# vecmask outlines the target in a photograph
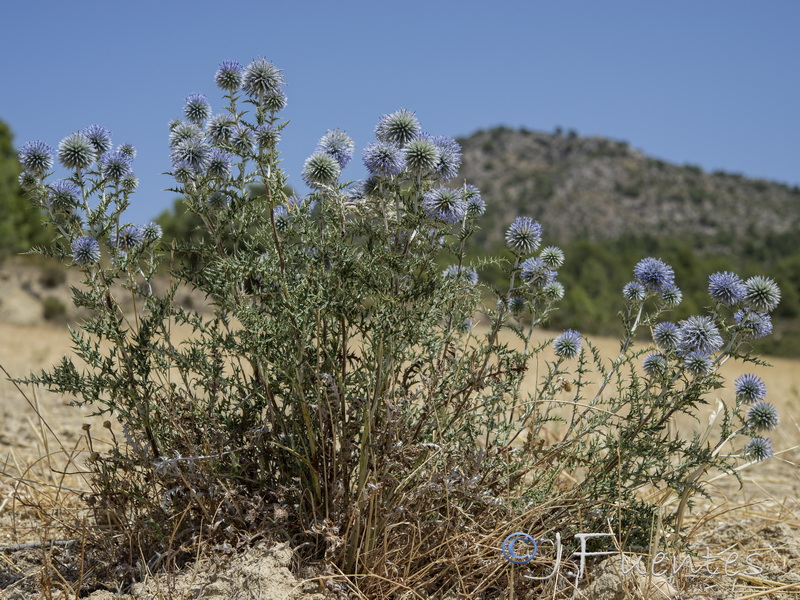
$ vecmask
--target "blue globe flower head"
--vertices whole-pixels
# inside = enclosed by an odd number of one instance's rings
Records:
[[[459,222],[464,218],[466,210],[466,205],[461,195],[461,190],[456,190],[442,187],[438,187],[431,190],[423,196],[422,204],[423,208],[431,218],[452,225]]]
[[[193,140],[199,143],[203,143],[203,137],[201,129],[196,124],[183,122],[184,121],[175,121],[170,127],[169,145],[173,150],[178,146],[186,141]]]
[[[779,413],[774,405],[765,401],[759,401],[751,406],[747,415],[747,424],[756,431],[769,431],[775,429],[778,425],[780,421]]]
[[[691,353],[696,352],[708,356],[719,350],[723,344],[723,340],[718,329],[710,317],[704,316],[692,316],[687,319],[680,322],[678,349],[679,354],[686,356]]]
[[[157,241],[161,239],[163,234],[162,229],[160,225],[154,222],[151,222],[141,228],[142,238],[145,243],[151,243]]]
[[[404,149],[406,166],[407,170],[411,173],[418,176],[427,176],[433,173],[439,163],[440,155],[439,149],[429,140],[421,137],[418,137],[408,142]]]
[[[759,339],[773,333],[773,327],[770,315],[766,313],[759,312],[749,309],[743,309],[738,311],[734,315],[734,319],[740,332],[744,335],[755,339]]]
[[[269,149],[274,147],[280,140],[280,130],[273,125],[263,124],[258,127],[255,131],[255,138],[261,149]]]
[[[285,233],[289,231],[292,221],[292,217],[286,207],[282,205],[274,207],[275,228],[280,233]]]
[[[340,163],[330,155],[319,152],[310,156],[305,162],[301,175],[306,184],[310,187],[319,189],[320,188],[335,186],[337,184],[341,171]]]
[[[560,269],[564,262],[564,253],[560,248],[553,246],[548,246],[541,251],[539,257],[546,266],[554,270]]]
[[[355,150],[355,143],[346,133],[338,129],[327,131],[325,135],[320,139],[317,145],[316,152],[327,154],[334,158],[339,164],[341,168],[345,168],[352,158]]]
[[[669,306],[676,306],[680,304],[682,300],[682,292],[677,286],[673,286],[666,289],[662,290],[661,297],[665,304]]]
[[[172,175],[178,182],[185,185],[195,180],[197,173],[195,169],[185,162],[173,162],[173,166]]]
[[[73,241],[71,245],[73,262],[80,266],[98,263],[100,259],[100,246],[96,239],[86,236],[82,236]]]
[[[764,400],[767,393],[767,387],[762,378],[754,374],[743,374],[735,380],[734,388],[737,401],[748,404],[752,404]]]
[[[100,170],[104,177],[110,181],[119,182],[122,178],[131,173],[131,158],[119,151],[109,152],[101,156],[98,162],[100,166]]]
[[[80,190],[72,181],[61,180],[49,185],[48,204],[51,210],[56,213],[72,213],[81,200],[81,194]]]
[[[554,281],[544,286],[543,291],[545,298],[551,301],[557,301],[563,299],[565,294],[565,290],[563,284],[557,281]]]
[[[23,145],[18,154],[19,161],[26,172],[37,175],[41,175],[53,168],[53,148],[49,145],[42,141],[32,141]]]
[[[208,121],[206,125],[206,130],[209,140],[213,143],[219,145],[229,144],[235,133],[236,129],[235,124],[229,115],[223,113],[212,116]]]
[[[64,167],[70,170],[80,170],[88,168],[97,158],[97,154],[94,146],[86,136],[81,133],[73,133],[65,138],[59,143],[58,150],[58,156],[59,160]]]
[[[211,149],[207,163],[206,171],[209,177],[223,180],[230,177],[232,157],[230,153],[215,147]]]
[[[235,131],[229,142],[234,151],[240,156],[244,157],[252,153],[254,149],[254,143],[253,136],[250,130],[239,126]]]
[[[420,135],[421,131],[420,125],[418,120],[413,112],[405,109],[400,109],[392,113],[383,116],[376,127],[375,133],[378,140],[382,142],[392,143],[400,146],[404,146],[414,138]]]
[[[144,241],[144,234],[142,228],[134,225],[123,225],[112,237],[111,242],[113,246],[120,250],[127,251],[137,247]]]
[[[242,73],[243,69],[242,65],[238,61],[224,60],[219,66],[215,75],[215,84],[221,89],[229,92],[233,92],[239,89],[242,84],[243,77]]]
[[[651,353],[644,358],[642,363],[645,373],[651,377],[656,378],[662,377],[667,372],[667,362],[664,356],[659,353]]]
[[[34,194],[36,190],[41,187],[41,183],[39,179],[40,175],[34,174],[28,171],[23,170],[18,179],[19,185],[22,191],[27,194]]]
[[[709,278],[709,295],[716,301],[728,306],[732,306],[742,301],[745,291],[744,284],[740,277],[734,273],[725,271],[712,274]]]
[[[525,260],[520,266],[520,277],[525,283],[534,288],[542,289],[554,282],[556,275],[554,271],[547,266],[541,258],[532,257]]]
[[[363,161],[372,176],[390,177],[394,177],[400,174],[405,168],[405,156],[400,147],[392,143],[384,142],[374,142],[367,145],[363,152]]]
[[[507,304],[508,310],[513,314],[518,314],[524,311],[527,306],[527,302],[525,298],[520,296],[513,296],[507,299]]]
[[[443,271],[442,276],[447,279],[460,280],[471,286],[477,285],[479,278],[477,272],[473,268],[466,266],[451,265]]]
[[[132,174],[128,174],[120,180],[120,185],[123,190],[124,191],[129,193],[133,191],[138,187],[139,183],[138,178]]]
[[[647,297],[648,293],[645,287],[637,281],[631,281],[624,286],[622,292],[624,298],[631,302],[643,302]]]
[[[185,116],[188,121],[202,127],[211,115],[211,107],[205,95],[197,93],[192,93],[185,100],[183,111]]]
[[[473,185],[466,185],[462,195],[466,205],[466,213],[468,217],[475,218],[484,214],[486,210],[486,206],[485,202],[481,197],[479,189]]]
[[[529,217],[517,217],[508,228],[505,235],[506,244],[512,251],[518,254],[529,254],[537,250],[541,242],[542,236],[542,228],[540,224]]]
[[[754,276],[745,281],[744,286],[745,290],[744,295],[744,302],[748,307],[761,312],[770,312],[776,308],[780,300],[781,296],[780,290],[775,281],[770,278],[759,276]]]
[[[756,461],[761,461],[773,456],[773,450],[770,438],[754,437],[748,443],[745,448],[744,453],[745,457],[749,458]]]
[[[435,171],[444,182],[449,182],[457,176],[462,162],[461,147],[454,139],[448,136],[433,136],[428,139],[436,146],[439,151],[439,159]]]
[[[174,147],[171,156],[174,168],[177,169],[177,165],[187,165],[196,172],[200,172],[206,167],[210,152],[210,147],[204,143],[201,139],[190,138],[181,142]]]
[[[109,151],[112,147],[111,134],[109,130],[102,126],[94,124],[88,127],[81,131],[81,132],[90,142],[94,148],[96,155],[99,156]]]
[[[660,349],[666,352],[673,351],[677,349],[680,338],[680,330],[676,324],[671,322],[662,322],[655,326],[653,330],[653,340]]]
[[[132,144],[126,143],[118,146],[117,151],[126,156],[132,160],[136,158],[137,152],[135,148]]]
[[[557,356],[568,359],[571,359],[577,356],[580,351],[582,343],[581,335],[576,331],[568,329],[555,339],[553,345],[554,350]]]
[[[231,199],[229,195],[222,191],[215,191],[208,195],[205,200],[206,206],[213,210],[220,210],[224,208],[229,204]]]
[[[701,376],[710,374],[713,369],[713,364],[711,358],[704,353],[695,351],[685,355],[683,364],[685,369],[694,375]]]
[[[634,277],[638,281],[647,289],[653,292],[660,293],[675,286],[674,279],[674,270],[660,259],[649,257],[640,261],[634,268]]]
[[[266,96],[262,102],[263,106],[269,111],[274,113],[283,110],[287,104],[287,97],[282,91],[278,93]]]
[[[281,89],[284,84],[283,76],[281,72],[274,64],[263,58],[259,57],[248,65],[243,72],[242,81],[242,88],[250,97],[263,103],[268,98],[282,95],[283,93]]]

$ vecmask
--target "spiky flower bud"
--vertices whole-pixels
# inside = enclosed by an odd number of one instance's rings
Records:
[[[375,176],[392,177],[396,176],[402,172],[405,167],[405,157],[401,149],[394,144],[385,142],[374,142],[367,145],[363,152],[363,162],[371,174]]]
[[[542,235],[542,228],[540,224],[529,217],[517,217],[508,228],[505,235],[506,244],[514,252],[520,254],[528,254],[535,251],[540,246]]]
[[[71,245],[73,261],[80,266],[97,263],[100,258],[100,249],[98,241],[88,236],[82,236],[73,241]]]
[[[206,169],[208,176],[223,180],[228,178],[231,173],[231,162],[232,158],[229,153],[218,148],[212,148],[208,160]]]
[[[743,299],[745,290],[744,285],[740,277],[734,273],[728,271],[713,273],[709,278],[709,295],[716,301],[728,306],[732,306],[738,303]]]
[[[72,213],[80,201],[81,197],[80,190],[72,181],[60,180],[49,186],[48,204],[51,210],[56,213]]]
[[[651,377],[658,378],[664,375],[667,369],[667,362],[664,356],[658,353],[651,353],[644,358],[642,363],[644,371]]]
[[[432,189],[424,195],[422,203],[424,209],[431,218],[441,221],[449,225],[455,224],[463,219],[465,214],[466,206],[461,196],[460,191],[442,187]]]
[[[631,281],[624,286],[622,292],[624,298],[631,302],[643,302],[647,297],[647,291],[641,283],[637,281]]]
[[[440,155],[436,146],[426,139],[422,138],[417,138],[410,141],[404,148],[405,155],[406,167],[413,175],[426,176],[432,173],[436,168],[438,164]]]
[[[131,158],[127,155],[119,151],[107,153],[100,157],[99,163],[101,172],[108,180],[118,182],[124,177],[131,173]]]
[[[466,203],[466,213],[468,217],[475,218],[484,214],[486,210],[486,206],[485,202],[481,197],[479,189],[473,185],[466,185],[462,194],[463,198]]]
[[[95,147],[86,136],[81,133],[74,133],[60,141],[58,149],[58,156],[59,160],[65,168],[72,170],[85,169],[89,167],[97,158]]]
[[[667,289],[674,287],[674,270],[658,258],[648,257],[640,261],[634,268],[634,273],[635,279],[641,283],[644,287],[653,292],[660,293]]]
[[[341,168],[338,162],[330,154],[315,153],[306,160],[301,175],[306,184],[313,188],[320,188],[328,186],[334,186],[337,182],[340,175]]]
[[[327,154],[334,158],[339,164],[341,168],[345,168],[352,158],[354,153],[355,145],[354,141],[345,133],[338,129],[328,131],[319,141],[316,148],[316,152]]]
[[[754,339],[759,339],[771,334],[773,331],[773,327],[770,315],[766,313],[759,312],[748,309],[738,310],[734,315],[734,320],[738,327],[739,331],[745,335]]]
[[[403,146],[419,135],[421,130],[419,122],[414,113],[405,109],[400,109],[392,113],[383,116],[380,120],[375,130],[376,136],[379,141],[392,143]]]
[[[744,301],[749,307],[761,312],[770,312],[776,308],[780,300],[781,296],[780,290],[775,281],[770,278],[759,276],[754,276],[745,281],[744,286]]]
[[[684,368],[691,373],[699,376],[711,374],[713,367],[712,360],[704,353],[695,351],[687,354],[684,358]]]
[[[228,144],[235,133],[235,124],[229,115],[225,114],[218,114],[211,117],[206,124],[206,130],[210,141],[215,144]]]
[[[248,65],[245,69],[243,74],[242,85],[243,90],[253,98],[262,102],[268,98],[282,95],[281,87],[285,84],[281,71],[274,64],[263,58],[259,57]]]
[[[41,175],[50,170],[53,166],[53,148],[49,145],[42,141],[32,141],[23,145],[18,154],[19,160],[24,170],[29,173],[37,175]]]
[[[771,403],[765,401],[761,401],[752,405],[747,414],[747,422],[750,427],[757,431],[767,431],[775,429],[778,425],[780,420],[777,408]]]
[[[769,438],[755,437],[748,442],[743,453],[746,457],[757,461],[761,461],[773,456],[773,452],[771,440]]]
[[[675,286],[664,289],[661,293],[661,297],[665,304],[669,306],[676,306],[680,304],[682,300],[682,293],[680,289]]]
[[[520,278],[527,284],[532,287],[541,289],[552,283],[555,279],[556,273],[551,269],[539,258],[532,257],[525,260],[520,266]]]
[[[672,351],[677,349],[680,336],[678,327],[675,323],[669,322],[662,322],[655,326],[653,330],[653,339],[658,347],[667,352]]]
[[[225,91],[232,92],[237,91],[242,84],[242,65],[237,61],[224,60],[220,65],[215,75],[215,82],[218,87]]]
[[[678,348],[679,353],[685,356],[691,353],[696,352],[707,356],[719,350],[723,344],[723,340],[717,327],[709,317],[705,316],[692,316],[687,319],[680,322],[680,326]]]
[[[554,340],[553,347],[556,355],[567,359],[571,359],[578,355],[580,351],[582,342],[580,333],[570,329],[567,330]]]
[[[467,266],[451,265],[443,271],[442,276],[447,279],[453,279],[462,281],[471,286],[477,285],[479,278],[477,272],[472,268]]]
[[[111,134],[109,130],[102,126],[96,124],[85,128],[81,132],[90,142],[94,148],[96,155],[99,156],[109,151],[112,147]]]
[[[558,269],[564,264],[564,253],[560,248],[553,246],[549,246],[542,250],[539,256],[545,265],[554,270]]]

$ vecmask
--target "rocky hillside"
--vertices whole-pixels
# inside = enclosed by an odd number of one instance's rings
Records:
[[[745,240],[800,232],[800,188],[723,172],[706,173],[696,166],[679,166],[649,157],[626,143],[605,138],[543,133],[501,127],[476,133],[458,140],[463,148],[463,163],[460,176],[479,187],[489,208],[481,237],[490,245],[501,242],[503,229],[517,215],[532,216],[541,222],[550,241],[565,244],[581,238],[596,241],[634,235],[677,236],[695,245],[719,249],[735,247]]]

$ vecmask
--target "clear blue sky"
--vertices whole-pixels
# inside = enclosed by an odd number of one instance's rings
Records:
[[[219,61],[230,59],[246,64],[261,55],[284,70],[289,103],[284,115],[292,122],[283,137],[284,166],[294,187],[304,189],[298,177],[304,160],[328,128],[343,128],[356,140],[358,158],[380,116],[401,107],[415,110],[427,132],[456,136],[497,125],[552,131],[556,126],[624,140],[651,155],[677,163],[688,163],[796,184],[800,182],[800,77],[800,0],[654,2],[605,0],[508,2],[504,1],[304,2],[104,1],[12,2],[3,5],[1,118],[12,126],[16,146],[37,138],[55,146],[68,134],[95,122],[111,129],[115,143],[132,142],[140,153],[133,167],[141,183],[129,216],[136,223],[155,216],[172,203],[168,170],[167,122],[180,116],[184,98],[193,91],[207,94],[215,110],[223,105],[212,80]],[[359,159],[344,172],[347,180],[364,176]]]

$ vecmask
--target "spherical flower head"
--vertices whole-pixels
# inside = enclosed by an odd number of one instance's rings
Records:
[[[713,363],[709,356],[701,352],[689,352],[684,358],[684,368],[691,373],[699,376],[711,374],[713,367]]]
[[[145,243],[151,243],[161,239],[163,234],[162,229],[160,225],[154,222],[151,222],[141,228],[142,238]]]
[[[421,131],[419,122],[414,113],[405,109],[400,109],[392,113],[383,116],[376,127],[376,136],[379,141],[392,143],[403,146],[419,135]]]
[[[100,246],[96,239],[86,236],[82,236],[73,241],[71,245],[73,262],[80,266],[97,263],[100,259]]]
[[[544,297],[552,301],[557,301],[563,299],[565,294],[565,290],[563,284],[554,280],[543,288]]]
[[[747,306],[761,312],[770,312],[776,308],[780,300],[781,294],[778,285],[770,278],[759,276],[754,276],[745,281],[744,286],[745,290],[744,295],[744,301]]]
[[[32,141],[23,145],[18,154],[19,160],[24,170],[29,173],[37,175],[41,175],[53,168],[53,148],[49,145],[42,141]]]
[[[665,304],[669,306],[676,306],[680,304],[682,300],[682,293],[680,289],[675,286],[664,289],[661,293],[661,297]]]
[[[752,405],[749,410],[747,416],[747,424],[756,431],[769,431],[775,429],[778,425],[780,420],[777,408],[771,403],[765,401],[761,401]]]
[[[230,140],[230,145],[239,156],[246,156],[254,151],[254,142],[252,134],[250,130],[239,126],[235,131]]]
[[[226,207],[230,201],[230,197],[225,193],[221,191],[216,191],[208,195],[205,200],[206,206],[213,210],[220,210]]]
[[[186,162],[182,162],[173,162],[173,168],[172,175],[179,183],[186,184],[194,180],[197,174],[194,168]]]
[[[518,314],[524,311],[527,306],[527,302],[524,297],[518,296],[513,296],[508,299],[507,303],[508,309],[512,314]]]
[[[209,140],[215,144],[229,144],[236,131],[235,125],[228,114],[218,114],[211,117],[206,125],[206,130]]]
[[[285,206],[279,205],[274,208],[275,228],[280,233],[286,233],[291,228],[292,217]]]
[[[132,144],[126,143],[120,145],[117,150],[117,151],[126,156],[132,160],[136,158],[137,152],[135,148]]]
[[[484,214],[486,210],[486,206],[485,202],[481,197],[479,189],[473,185],[466,185],[462,195],[466,205],[466,213],[469,218],[475,218]]]
[[[761,401],[766,397],[767,391],[767,387],[762,378],[754,374],[747,374],[740,375],[735,381],[734,387],[737,401],[748,404],[752,404]]]
[[[355,143],[347,134],[338,129],[327,131],[325,135],[320,139],[317,145],[316,152],[330,155],[338,162],[341,168],[345,168],[352,158],[355,148]]]
[[[190,138],[181,142],[174,148],[171,156],[173,165],[187,165],[196,172],[200,172],[206,167],[210,152],[210,148],[202,140],[194,138]]]
[[[677,349],[680,338],[680,332],[679,328],[675,323],[669,322],[662,322],[655,326],[653,330],[653,340],[659,348],[666,352],[672,351]]]
[[[268,98],[282,95],[281,87],[285,84],[282,73],[274,64],[263,58],[257,58],[245,68],[242,79],[242,88],[250,97],[262,102]]]
[[[22,171],[18,180],[21,190],[27,194],[35,194],[36,190],[41,187],[41,183],[39,179],[40,176],[27,171]]]
[[[274,147],[280,140],[280,130],[272,125],[264,124],[258,127],[255,131],[255,138],[261,149],[266,149]]]
[[[525,260],[520,266],[520,278],[531,287],[543,289],[554,281],[556,273],[545,264],[541,258],[536,258],[532,257]]]
[[[129,193],[133,191],[137,188],[139,184],[139,180],[136,176],[132,174],[128,174],[120,180],[120,185],[123,190],[124,191]]]
[[[457,176],[461,165],[461,147],[453,138],[446,136],[433,136],[428,139],[437,147],[439,154],[439,160],[434,170],[444,182],[450,181]]]
[[[81,131],[81,132],[90,142],[94,148],[96,155],[99,156],[109,151],[112,147],[111,134],[109,130],[102,126],[94,124],[88,127]]]
[[[578,355],[580,351],[582,342],[581,335],[576,331],[570,329],[567,330],[554,340],[553,347],[557,356],[568,359],[571,359]]]
[[[471,286],[478,284],[478,274],[473,268],[466,266],[451,265],[442,272],[443,278],[450,279],[459,280],[464,282]]]
[[[696,352],[708,356],[719,350],[723,344],[723,340],[718,329],[710,317],[702,316],[692,316],[687,319],[680,322],[680,326],[678,348],[679,353],[685,356],[691,353]]]
[[[109,152],[100,157],[99,162],[101,173],[109,180],[118,182],[131,172],[131,158],[128,156],[118,151],[113,152]]]
[[[543,249],[540,254],[539,257],[545,265],[552,269],[557,270],[564,264],[564,252],[559,248],[554,246],[550,246]]]
[[[660,293],[667,289],[674,287],[674,272],[672,268],[659,259],[650,257],[642,260],[634,267],[634,276],[644,287],[653,292]]]
[[[341,170],[339,163],[331,155],[322,153],[315,153],[306,160],[301,175],[306,184],[313,188],[320,188],[333,186],[337,183]]]
[[[363,152],[363,162],[371,174],[375,176],[393,177],[402,172],[405,167],[405,157],[401,149],[394,144],[385,142],[374,142],[367,145]]]
[[[276,94],[269,95],[263,99],[262,104],[268,111],[277,112],[284,109],[287,104],[287,97],[282,91]]]
[[[420,176],[426,176],[432,173],[436,168],[438,164],[440,156],[438,148],[428,140],[424,138],[415,138],[409,142],[404,148],[406,167],[412,174]]]
[[[773,327],[770,315],[766,313],[759,312],[748,309],[743,309],[738,311],[734,315],[734,319],[741,333],[754,339],[760,339],[773,333]]]
[[[60,180],[49,186],[48,205],[53,212],[60,213],[71,213],[81,200],[80,190],[72,181]]]
[[[529,217],[517,217],[512,223],[506,232],[505,237],[506,243],[509,248],[516,253],[521,254],[528,254],[535,251],[540,246],[542,235],[542,228],[540,224]]]
[[[219,66],[215,75],[215,84],[221,89],[229,92],[233,92],[239,89],[242,84],[242,76],[243,66],[237,61],[224,60]]]
[[[642,284],[637,281],[631,281],[624,286],[622,292],[624,298],[631,302],[643,302],[647,297],[647,290]]]
[[[709,295],[716,301],[728,306],[732,306],[742,301],[745,291],[744,284],[740,277],[734,273],[725,271],[712,274],[709,278]]]
[[[206,171],[209,176],[218,179],[227,179],[231,173],[231,163],[232,159],[231,154],[218,148],[212,148],[208,158]]]
[[[771,440],[769,438],[755,437],[748,442],[745,448],[744,453],[745,457],[757,461],[761,461],[773,456],[773,452]]]
[[[667,362],[664,356],[658,353],[651,353],[644,358],[642,363],[645,373],[654,378],[662,377],[666,373],[667,367]]]
[[[112,238],[112,245],[121,250],[130,250],[142,244],[144,237],[143,230],[137,226],[133,225],[123,225]]]
[[[461,195],[460,190],[439,187],[431,190],[424,195],[422,203],[424,209],[427,213],[432,218],[450,225],[460,222],[465,217],[466,206]]]
[[[81,133],[73,133],[65,138],[59,143],[58,150],[58,159],[65,168],[72,170],[86,169],[96,160],[97,156],[96,151],[94,146],[86,136]]]
[[[174,149],[181,144],[189,140],[193,140],[202,143],[203,138],[201,129],[195,124],[181,121],[178,121],[170,125],[170,130],[169,143],[171,148]]]

